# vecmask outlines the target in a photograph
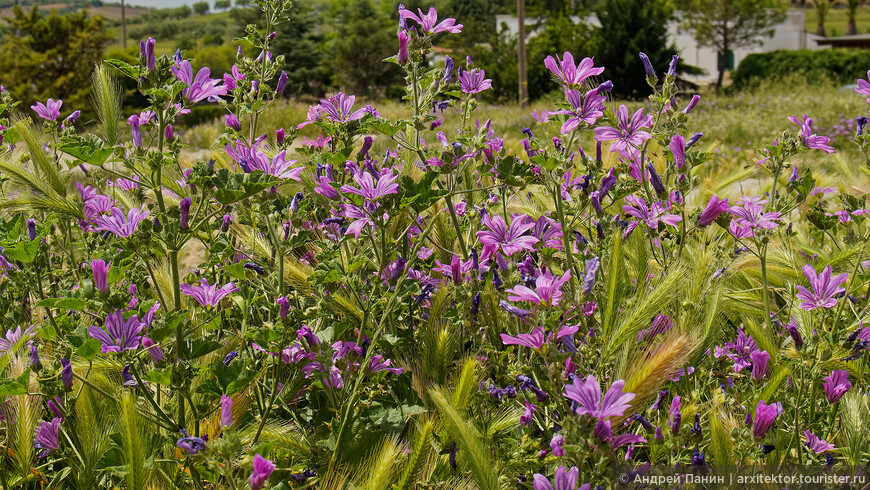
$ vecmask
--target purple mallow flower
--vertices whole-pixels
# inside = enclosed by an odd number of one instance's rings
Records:
[[[553,56],[548,56],[545,60],[545,67],[560,79],[565,85],[572,86],[582,85],[588,77],[600,75],[604,71],[604,67],[595,67],[593,58],[586,57],[575,66],[573,55],[566,51],[561,59],[556,55],[555,60]]]
[[[105,320],[105,330],[97,326],[93,326],[89,327],[88,332],[90,336],[100,341],[102,345],[101,350],[102,353],[114,352],[119,353],[125,350],[134,350],[139,346],[139,342],[141,338],[140,333],[144,326],[139,320],[136,314],[125,320],[122,311],[117,310],[113,313],[108,315]]]
[[[521,215],[514,218],[511,224],[507,226],[504,219],[498,215],[491,217],[488,212],[483,218],[482,222],[489,229],[476,232],[477,236],[484,247],[482,256],[487,259],[500,249],[505,255],[509,256],[521,250],[534,250],[534,244],[538,242],[538,238],[531,236],[522,236],[525,232],[535,227],[536,221],[528,220],[526,215]]]
[[[619,151],[620,155],[629,159],[639,155],[639,149],[643,142],[651,138],[651,134],[641,129],[652,125],[654,119],[652,115],[643,115],[643,108],[639,109],[629,118],[628,110],[625,105],[621,105],[616,112],[618,124],[616,128],[604,126],[595,128],[595,139],[600,142],[614,140],[610,147],[611,152]]]
[[[811,149],[818,149],[823,151],[826,153],[835,153],[835,149],[828,145],[830,138],[825,136],[820,136],[812,133],[812,128],[813,120],[806,115],[803,115],[803,120],[799,120],[796,116],[790,116],[788,119],[801,127],[801,136],[806,146]]]
[[[375,201],[390,194],[394,194],[398,192],[399,185],[393,181],[397,178],[392,172],[379,176],[378,181],[375,183],[371,173],[364,171],[354,176],[354,180],[361,187],[357,188],[347,185],[341,187],[340,191],[346,193],[352,193],[363,197],[371,201]]]
[[[560,466],[556,471],[554,480],[555,486],[546,476],[537,473],[533,477],[533,490],[575,490],[579,474],[579,470],[576,466],[567,471],[564,466]],[[589,490],[589,483],[580,487],[580,490]]]
[[[767,433],[781,410],[781,404],[775,403],[768,405],[763,400],[758,402],[755,415],[755,419],[753,427],[753,435],[757,438],[763,438]]]
[[[134,234],[137,226],[142,220],[146,219],[149,213],[146,209],[144,204],[141,208],[131,208],[126,216],[123,211],[116,207],[111,207],[111,215],[100,215],[93,220],[97,226],[96,231],[107,231],[112,233],[119,237],[128,238]]]
[[[590,125],[594,124],[604,113],[606,96],[600,94],[600,86],[587,92],[584,98],[577,90],[567,90],[565,95],[572,108],[548,113],[553,115],[558,114],[563,114],[569,116],[561,127],[560,132],[566,134],[579,127],[580,123],[584,122]]]
[[[829,376],[825,377],[822,385],[824,389],[826,397],[830,403],[835,403],[851,388],[852,384],[848,379],[849,373],[845,370],[833,370]]]
[[[194,77],[192,68],[188,60],[184,60],[179,62],[171,68],[174,75],[180,80],[188,85],[181,93],[193,104],[212,97],[217,97],[226,95],[228,91],[227,87],[222,84],[222,79],[210,79],[210,69],[206,67],[201,68]]]
[[[43,458],[53,451],[59,449],[60,445],[59,434],[59,430],[62,419],[61,417],[54,417],[51,422],[43,422],[37,430],[33,441],[33,445],[35,449],[41,450],[37,458]]]
[[[491,88],[492,79],[485,79],[485,73],[482,69],[464,70],[460,67],[458,70],[458,76],[462,92],[469,94],[475,94]]]
[[[36,112],[39,117],[49,121],[55,121],[60,115],[60,109],[62,105],[62,100],[54,100],[49,98],[44,105],[41,101],[30,107]]]
[[[675,226],[682,220],[681,216],[674,214],[665,214],[665,211],[670,208],[670,204],[664,204],[660,202],[653,202],[652,206],[648,206],[645,200],[639,197],[632,195],[628,195],[625,199],[629,204],[623,205],[623,211],[630,215],[642,220],[651,228],[656,229],[659,225],[659,220],[671,226]]]
[[[209,285],[207,279],[202,278],[199,286],[192,286],[187,284],[183,284],[179,287],[183,293],[192,297],[203,306],[216,307],[224,297],[233,292],[241,290],[231,282],[218,288],[214,285]]]
[[[578,377],[573,380],[573,384],[566,386],[563,395],[579,404],[575,410],[578,415],[589,415],[599,419],[603,419],[613,416],[622,416],[626,410],[630,408],[629,402],[635,397],[635,393],[624,393],[622,389],[625,383],[623,380],[615,380],[603,397],[599,383],[593,375],[588,375],[585,381],[581,381]]]
[[[505,291],[511,294],[507,299],[511,301],[527,301],[531,303],[557,306],[562,295],[561,287],[570,280],[571,275],[570,271],[566,271],[561,277],[552,275],[548,270],[547,272],[538,276],[536,280],[536,288],[533,290],[523,285],[519,285]]]
[[[830,450],[835,450],[836,448],[833,444],[829,444],[826,440],[822,440],[808,429],[803,432],[803,434],[806,439],[805,443],[809,449],[816,454],[820,454]]]
[[[810,264],[806,264],[802,269],[810,284],[813,290],[812,292],[800,285],[796,286],[798,292],[796,297],[802,301],[799,307],[807,311],[817,308],[831,308],[837,305],[837,295],[845,292],[845,288],[841,285],[846,282],[849,274],[845,273],[832,277],[832,265],[826,266],[821,273],[817,274],[815,270]]]
[[[728,198],[720,200],[718,196],[712,195],[706,206],[698,217],[698,225],[703,228],[713,223],[720,215],[729,211]]]
[[[401,3],[398,12],[400,17],[400,21],[404,26],[408,19],[415,21],[421,28],[423,32],[430,35],[442,32],[459,33],[464,26],[461,24],[456,24],[455,18],[446,18],[439,23],[436,10],[430,7],[428,13],[424,14],[420,8],[415,15],[412,11],[406,9]]]
[[[252,490],[258,490],[262,489],[266,482],[274,471],[276,467],[274,463],[267,459],[263,458],[260,454],[256,454],[252,462],[252,472],[249,479],[250,486]]]

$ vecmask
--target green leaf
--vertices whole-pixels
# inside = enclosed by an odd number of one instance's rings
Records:
[[[113,152],[113,148],[103,148],[103,142],[97,136],[91,135],[89,139],[84,138],[80,136],[70,136],[61,138],[60,150],[76,158],[92,165],[99,166],[103,164]]]
[[[109,65],[115,68],[126,76],[135,80],[139,79],[141,75],[141,72],[139,67],[131,65],[121,60],[112,59],[110,60],[105,60],[104,62]]]
[[[227,395],[233,394],[241,390],[247,386],[259,373],[255,371],[251,370],[246,370],[243,375],[239,377],[235,380],[230,383],[227,388]]]
[[[225,266],[222,269],[224,273],[235,279],[242,281],[247,279],[243,263],[240,262]]]
[[[28,369],[17,378],[6,378],[0,379],[0,397],[19,395],[27,394],[28,391],[29,379],[31,373],[29,369]]]
[[[86,301],[76,298],[47,298],[38,302],[36,306],[58,309],[82,311],[86,306]]]
[[[8,259],[16,260],[25,264],[31,263],[35,260],[41,240],[37,239],[30,241],[26,241],[18,242],[5,248],[4,253]]]
[[[100,341],[94,338],[90,338],[80,347],[77,349],[76,353],[87,360],[92,361],[100,351],[101,345]]]
[[[188,359],[195,359],[203,356],[223,347],[221,343],[203,339],[196,339],[191,342],[189,349],[190,354]]]
[[[148,381],[167,386],[171,386],[171,379],[173,366],[171,365],[162,370],[155,370],[145,373],[142,377],[143,380]]]
[[[259,170],[248,174],[241,174],[231,173],[226,169],[221,169],[216,175],[213,180],[213,185],[218,189],[215,194],[215,198],[220,204],[227,205],[240,201],[252,196],[268,188],[281,184],[282,180],[270,175],[268,175]]]

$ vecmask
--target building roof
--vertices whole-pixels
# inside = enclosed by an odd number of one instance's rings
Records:
[[[857,35],[850,35],[835,37],[830,37],[817,39],[816,43],[821,46],[842,47],[849,47],[870,48],[870,34],[859,34]]]

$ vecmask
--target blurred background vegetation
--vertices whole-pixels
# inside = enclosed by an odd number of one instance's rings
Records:
[[[553,110],[561,95],[543,63],[545,56],[570,51],[577,57],[594,56],[597,65],[607,67],[604,77],[615,82],[614,98],[639,106],[647,91],[637,51],[645,50],[658,71],[664,71],[674,50],[667,37],[666,23],[686,0],[526,0],[526,16],[533,20],[535,35],[527,39],[529,109],[515,106],[518,95],[517,39],[496,15],[516,15],[516,0],[402,0],[408,9],[436,7],[440,18],[454,17],[465,26],[461,35],[442,35],[435,40],[439,56],[449,55],[463,66],[467,55],[493,80],[493,89],[483,93],[486,114],[498,111],[505,132],[519,136],[518,129],[534,124],[528,113],[534,108]],[[86,123],[90,117],[90,73],[101,59],[114,58],[132,61],[139,55],[138,40],[155,37],[159,55],[185,50],[196,59],[195,68],[209,66],[214,78],[231,70],[239,45],[236,39],[248,24],[256,22],[258,13],[246,0],[193,1],[170,8],[142,8],[133,0],[125,7],[126,49],[119,4],[77,1],[51,3],[22,0],[0,0],[0,82],[28,107],[36,100],[64,99],[63,115],[81,108]],[[398,0],[294,0],[293,19],[279,28],[274,52],[284,55],[289,81],[285,104],[274,107],[276,127],[302,120],[308,104],[338,90],[359,95],[390,111],[400,111],[403,80],[396,66],[381,61],[395,54]],[[724,113],[704,121],[709,141],[723,143],[723,155],[743,155],[782,129],[787,115],[812,111],[817,123],[842,140],[851,131],[864,99],[850,91],[838,89],[865,75],[870,65],[870,51],[779,51],[749,56],[731,75],[732,84],[719,93],[685,84],[686,91],[702,91],[705,103]],[[200,104],[184,122],[197,130],[189,135],[192,144],[219,127],[222,111],[218,105]],[[849,17],[844,0],[817,0],[829,3],[823,21],[828,34],[845,33]],[[782,2],[782,8],[804,9],[808,31],[815,31],[819,10],[813,0]],[[870,6],[859,5],[853,14],[857,33],[870,33]],[[144,105],[132,81],[126,81],[125,112],[132,113]],[[601,25],[596,27],[580,20],[596,14]],[[693,73],[692,68],[681,64],[684,73]]]

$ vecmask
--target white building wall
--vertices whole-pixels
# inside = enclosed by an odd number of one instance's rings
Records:
[[[783,22],[774,26],[774,34],[772,38],[763,37],[760,44],[752,47],[734,50],[734,63],[735,69],[739,64],[748,54],[767,52],[782,49],[826,49],[817,45],[815,41],[820,37],[805,30],[805,13],[801,11],[790,10]],[[717,65],[717,53],[713,49],[699,47],[693,36],[690,32],[679,32],[679,21],[672,21],[668,27],[669,37],[674,43],[683,61],[706,71],[706,74],[698,77],[692,77],[694,81],[702,83],[714,82],[718,76]],[[500,15],[497,18],[497,25],[500,30],[502,23],[507,24],[510,34],[515,36],[519,30],[516,16]],[[591,25],[599,26],[597,18],[592,16],[582,20]],[[536,23],[537,19],[527,17],[526,24],[530,27]],[[580,18],[575,16],[572,20],[576,23],[581,22]],[[536,33],[529,31],[527,37],[533,37]]]

